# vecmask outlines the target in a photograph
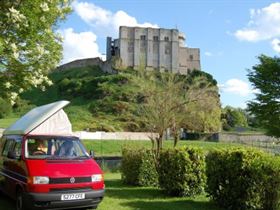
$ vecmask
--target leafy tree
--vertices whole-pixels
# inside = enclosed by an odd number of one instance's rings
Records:
[[[61,38],[58,32],[55,31],[59,22],[64,19],[66,14],[70,12],[70,2],[67,0],[48,0],[44,1],[36,0],[5,0],[0,2],[0,97],[8,99],[14,104],[18,94],[31,87],[41,87],[43,90],[47,85],[51,85],[51,82],[46,75],[50,70],[55,68],[61,58],[62,54]]]
[[[268,135],[274,136],[280,138],[280,57],[269,57],[261,54],[258,58],[260,63],[253,66],[248,75],[249,80],[258,91],[259,89],[259,93],[256,93],[256,98],[248,103],[248,109],[256,118],[267,131]]]
[[[248,125],[247,117],[245,111],[240,108],[236,108],[229,106],[227,106],[223,109],[222,114],[223,130],[229,130],[232,128],[240,126],[241,127],[247,127]]]
[[[5,99],[0,98],[0,119],[3,118],[4,118],[10,114],[12,110],[11,104],[4,100]]]
[[[179,139],[180,129],[183,128],[198,132],[217,132],[220,128],[220,106],[217,88],[204,76],[196,76],[189,80],[190,76],[179,75],[168,73],[143,72],[139,71],[137,83],[142,90],[143,96],[143,103],[140,104],[139,114],[148,130],[159,134],[160,135],[151,137],[151,139],[156,148],[157,155],[162,147],[165,131],[170,128],[174,137],[174,145],[175,147]]]

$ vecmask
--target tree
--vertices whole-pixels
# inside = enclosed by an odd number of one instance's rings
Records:
[[[178,143],[181,128],[186,128],[193,131],[208,132],[217,132],[220,128],[220,106],[217,87],[210,83],[206,77],[201,76],[193,77],[190,81],[188,76],[168,73],[140,72],[138,75],[137,83],[142,90],[143,96],[143,100],[140,104],[139,114],[148,130],[152,132],[158,133],[158,136],[153,136],[152,141],[156,148],[157,155],[162,148],[165,131],[170,128],[174,137],[174,147]],[[211,123],[204,122],[207,117],[200,117],[202,112],[204,116],[208,116],[209,121],[214,121],[215,126]],[[202,109],[196,109],[196,105],[199,104]],[[212,110],[216,110],[215,115],[213,114]],[[213,96],[216,100],[210,100]]]
[[[245,111],[240,108],[235,108],[230,106],[227,106],[223,109],[222,114],[223,130],[230,130],[231,128],[238,127],[248,127],[248,123],[247,118]]]
[[[59,22],[64,19],[66,14],[70,12],[70,2],[67,0],[50,0],[46,1],[32,0],[6,0],[0,2],[0,97],[8,99],[13,105],[18,94],[31,87],[40,87],[44,89],[46,85],[51,85],[51,81],[46,76],[48,72],[56,67],[62,56],[61,52],[62,48],[61,44],[62,40],[58,32],[55,32]]]
[[[248,109],[256,118],[267,131],[267,134],[271,136],[280,137],[280,57],[269,57],[261,54],[258,58],[260,63],[252,67],[252,70],[249,70],[248,76],[249,80],[252,84],[255,89],[259,90],[259,93],[256,93],[256,98],[248,103]]]

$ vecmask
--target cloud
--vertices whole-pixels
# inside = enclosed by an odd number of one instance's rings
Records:
[[[204,55],[209,57],[213,56],[213,53],[207,51],[208,52],[203,53],[206,54]]]
[[[280,53],[280,40],[278,39],[273,39],[271,43],[271,44],[273,48],[276,52]]]
[[[234,94],[245,97],[246,96],[253,93],[257,93],[258,91],[251,88],[251,86],[247,83],[239,79],[231,79],[225,82],[227,83],[224,84],[220,84],[218,85],[220,90],[223,92],[225,92]]]
[[[73,4],[74,11],[81,17],[81,19],[85,21],[85,22],[93,27],[97,33],[107,36],[109,35],[113,36],[117,36],[118,32],[119,26],[129,26],[150,27],[156,28],[160,27],[157,24],[153,24],[148,22],[143,23],[139,23],[135,17],[131,16],[124,11],[120,10],[114,13],[109,10],[104,9],[92,3],[75,1]]]
[[[61,63],[63,64],[74,60],[79,59],[94,57],[102,57],[97,44],[96,42],[97,36],[93,33],[88,31],[88,32],[75,33],[73,29],[71,27],[60,32],[63,38],[63,59]]]
[[[223,51],[213,52],[207,51],[203,54],[208,57],[212,57],[215,56],[215,57],[219,56],[223,56],[224,52],[223,54]]]
[[[250,12],[250,20],[248,23],[247,27],[237,30],[234,34],[237,39],[247,41],[254,42],[262,40],[266,40],[274,38],[280,36],[280,2],[275,2],[277,3],[273,3],[266,7],[259,9],[251,9]]]

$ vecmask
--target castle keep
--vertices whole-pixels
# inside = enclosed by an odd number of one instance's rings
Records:
[[[120,60],[121,66],[124,68],[131,67],[136,69],[140,68],[144,68],[148,70],[152,70],[156,69],[162,71],[170,71],[174,73],[186,74],[193,70],[200,70],[200,53],[199,48],[190,48],[185,46],[185,35],[181,33],[176,29],[151,28],[131,27],[121,26],[119,29],[119,39],[112,39],[111,37],[107,37],[107,61],[111,60],[115,58]]]

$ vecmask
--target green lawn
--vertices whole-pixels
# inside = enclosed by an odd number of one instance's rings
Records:
[[[193,198],[183,198],[167,197],[163,195],[161,191],[155,188],[132,187],[123,185],[120,180],[120,174],[105,174],[106,184],[106,194],[104,199],[97,210],[149,210],[184,210],[188,209],[193,210],[220,210],[204,195]]]
[[[155,188],[132,187],[123,185],[120,180],[120,174],[116,173],[115,174],[109,173],[111,174],[105,174],[106,191],[104,199],[100,205],[99,204],[98,210],[159,210],[184,210],[188,209],[193,210],[220,210],[204,195],[193,198],[181,198],[167,197],[163,195],[161,191]],[[14,210],[14,202],[10,199],[5,196],[0,196],[0,203],[1,209],[10,210]]]
[[[150,141],[128,140],[83,140],[83,141],[85,145],[88,150],[92,150],[94,151],[96,156],[121,156],[121,152],[123,147],[140,148],[151,148],[151,144],[152,145]],[[239,146],[243,146],[243,145],[231,143],[212,142],[198,141],[189,141],[184,140],[180,141],[178,146],[183,146],[188,145],[201,147],[202,149],[207,151],[212,150],[218,148],[226,148]],[[173,146],[173,141],[169,140],[168,140],[163,143],[164,148],[172,148]]]

